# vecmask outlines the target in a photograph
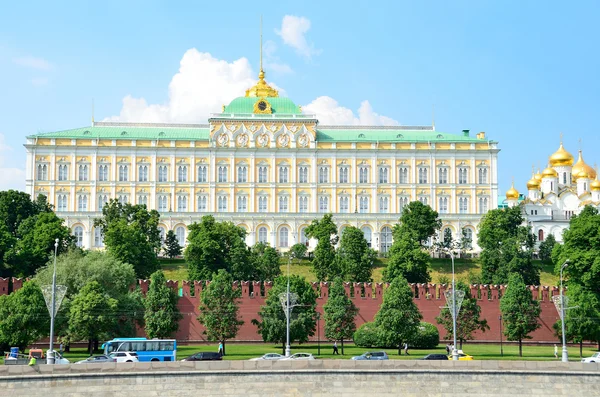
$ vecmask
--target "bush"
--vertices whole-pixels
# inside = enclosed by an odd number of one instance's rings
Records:
[[[438,279],[438,283],[441,284],[450,284],[450,278],[445,274],[439,274]]]
[[[431,349],[437,347],[439,340],[439,333],[437,328],[433,324],[425,322],[421,322],[418,328],[418,332],[414,335],[408,343],[412,348],[419,349]]]
[[[353,339],[356,346],[368,348],[377,347],[379,346],[378,339],[378,335],[377,328],[374,322],[367,322],[360,326],[353,336]]]

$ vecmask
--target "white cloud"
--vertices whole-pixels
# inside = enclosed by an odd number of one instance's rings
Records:
[[[311,58],[312,55],[318,55],[321,51],[314,48],[312,43],[309,44],[305,36],[311,26],[311,22],[307,18],[288,15],[284,15],[282,22],[281,30],[274,30],[280,36],[285,44],[293,48],[301,55],[307,58]]]
[[[268,71],[272,71],[277,74],[289,74],[293,73],[293,70],[288,64],[281,62],[280,58],[276,55],[277,47],[276,43],[268,39],[263,45],[264,65],[264,69]]]
[[[11,189],[24,191],[25,187],[25,171],[26,170],[14,167],[5,167],[6,152],[12,151],[13,149],[5,143],[4,135],[0,133],[0,191]]]
[[[322,96],[317,98],[307,105],[302,107],[304,113],[309,114],[315,114],[321,125],[386,125],[390,126],[399,125],[399,122],[389,117],[380,115],[374,112],[370,103],[366,100],[362,102],[356,115],[351,109],[342,106],[333,98],[326,96]]]
[[[42,58],[35,57],[31,56],[26,56],[24,57],[14,58],[13,61],[16,64],[28,68],[47,71],[53,68],[53,65],[48,61]]]
[[[216,59],[208,53],[202,53],[195,49],[190,49],[185,53],[180,62],[180,68],[169,84],[169,97],[167,102],[163,104],[148,104],[144,98],[136,98],[130,95],[126,96],[123,100],[123,106],[119,116],[114,116],[107,119],[109,121],[164,122],[175,122],[188,123],[205,122],[210,114],[220,112],[223,104],[227,104],[234,98],[245,95],[245,90],[256,84],[258,74],[253,72],[249,62],[246,58],[241,58],[232,62]],[[269,81],[269,84],[283,92],[279,87]]]
[[[168,100],[162,104],[150,104],[143,98],[139,98],[129,95],[123,98],[123,105],[119,115],[110,117],[104,120],[111,121],[134,122],[167,122],[190,123],[205,123],[210,113],[220,112],[222,104],[228,104],[232,99],[245,95],[245,90],[256,84],[257,77],[246,58],[241,58],[232,62],[216,59],[208,53],[202,53],[193,48],[185,53],[180,62],[180,69],[170,82]],[[398,125],[398,122],[388,117],[375,113],[368,101],[363,101],[356,114],[350,109],[341,106],[331,97],[321,96],[302,108],[305,113],[316,114],[321,124],[328,125]],[[285,97],[285,91],[270,81],[268,83],[278,89],[281,95]]]

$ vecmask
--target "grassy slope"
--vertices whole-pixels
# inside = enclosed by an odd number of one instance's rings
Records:
[[[176,259],[174,260],[161,260],[162,267],[167,279],[178,280],[183,280],[187,279],[187,267],[183,259]],[[469,281],[469,274],[479,275],[481,272],[480,264],[475,260],[463,259],[455,259],[455,272],[457,280]],[[451,280],[452,272],[451,259],[432,259],[431,268],[431,277],[433,283],[439,283],[441,278],[446,277]],[[316,280],[312,271],[311,266],[309,261],[304,260],[299,263],[295,261],[291,264],[290,269],[291,274],[301,275],[310,281]],[[557,285],[558,277],[553,274],[553,265],[541,265],[540,284],[553,286]],[[387,264],[387,258],[381,258],[376,261],[373,273],[373,282],[381,282],[383,270]],[[287,274],[287,260],[281,259],[281,268],[282,274]]]

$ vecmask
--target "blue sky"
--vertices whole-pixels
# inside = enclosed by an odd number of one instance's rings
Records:
[[[94,97],[96,120],[109,119],[148,121],[200,121],[247,88],[259,70],[259,19],[263,16],[266,79],[282,89],[285,95],[331,122],[365,124],[430,124],[434,105],[436,129],[447,133],[485,131],[490,138],[500,142],[499,173],[501,192],[507,190],[514,176],[517,188],[523,192],[533,164],[545,167],[549,155],[556,151],[562,131],[566,148],[576,156],[580,138],[587,163],[600,162],[600,135],[595,124],[600,106],[600,61],[598,25],[600,2],[594,1],[471,1],[310,2],[268,2],[66,1],[44,2],[26,1],[3,4],[0,14],[0,188],[24,188],[25,136],[32,133],[81,127],[90,124],[91,102]]]

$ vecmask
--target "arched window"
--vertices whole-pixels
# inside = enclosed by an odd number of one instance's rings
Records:
[[[227,212],[227,196],[219,196],[218,199],[218,212]]]
[[[287,196],[280,196],[279,199],[279,212],[285,213],[283,212],[288,212],[288,203],[289,201]]]
[[[309,212],[308,211],[308,197],[306,196],[300,196],[299,199],[299,208],[298,212],[303,213]]]
[[[65,195],[58,195],[57,200],[57,211],[63,212],[61,211],[67,211],[67,196]]]
[[[166,212],[168,208],[168,197],[166,196],[159,196],[158,199],[158,211],[161,212]]]
[[[139,165],[138,168],[138,181],[142,182],[146,182],[148,179],[148,167],[145,165]]]
[[[187,166],[179,166],[178,169],[178,182],[187,182]]]
[[[219,166],[218,169],[218,182],[227,182],[227,167],[225,166]]]
[[[463,242],[463,246],[467,249],[471,249],[472,247],[473,233],[473,229],[467,227],[463,229],[463,238],[465,241]]]
[[[348,213],[349,211],[349,198],[347,197],[340,197],[340,203],[339,212],[342,213]]]
[[[328,168],[326,167],[319,167],[319,183],[328,183]]]
[[[267,197],[263,196],[259,196],[258,203],[258,212],[267,212],[268,210],[268,201]]]
[[[207,182],[207,167],[203,165],[204,166],[198,166],[198,172],[197,178],[198,182],[204,183]]]
[[[329,201],[328,197],[319,197],[319,212],[322,213],[327,213],[329,210],[329,205],[328,207]]]
[[[107,181],[108,179],[108,165],[99,165],[98,172],[98,181]]]
[[[186,240],[185,232],[186,234],[185,229],[183,226],[180,226],[176,228],[175,232],[177,240],[179,245],[183,247],[185,244],[185,238]]]
[[[76,246],[81,248],[82,246],[83,248],[83,227],[81,226],[76,226],[73,230],[73,234],[76,240]]]
[[[540,242],[544,241],[544,232],[541,228],[538,232],[538,241]]]
[[[126,165],[120,165],[119,168],[119,181],[128,181],[128,166]]]
[[[340,167],[339,170],[339,183],[348,183],[348,173],[349,175],[348,169],[349,171],[348,167]]]
[[[368,183],[369,178],[368,177],[368,168],[366,167],[360,167],[359,170],[359,183]]]
[[[309,243],[309,239],[306,235],[306,227],[305,229],[304,227],[300,229],[300,243],[308,247]]]
[[[408,170],[406,167],[402,167],[400,168],[399,169],[399,183],[405,184],[408,183]]]
[[[102,232],[102,229],[99,227],[95,227],[94,230],[94,246],[99,248],[104,247]]]
[[[369,211],[369,198],[367,197],[360,197],[359,202],[359,212],[362,213],[368,213]]]
[[[246,212],[247,210],[247,197],[245,196],[238,196],[237,199],[237,211],[240,212]]]
[[[77,209],[80,213],[81,212],[87,211],[87,195],[79,195],[78,198],[78,202]]]
[[[298,182],[301,183],[308,183],[308,167],[304,166],[303,167],[299,167],[299,173]]]
[[[158,182],[167,182],[168,180],[168,169],[166,165],[161,165],[163,166],[159,166],[158,171]]]
[[[237,178],[238,176],[237,180],[239,183],[243,183],[247,182],[247,167],[245,166],[239,166],[237,170],[238,173]]]
[[[98,210],[101,211],[102,211],[104,207],[108,202],[108,196],[106,195],[101,194],[98,198]]]
[[[366,226],[363,226],[361,229],[364,235],[364,237],[369,247],[371,247],[372,236],[372,232],[370,227]]]
[[[289,172],[288,171],[288,167],[284,166],[280,166],[282,167],[279,167],[279,183],[288,183],[288,176]]]
[[[389,207],[388,209],[389,201],[388,197],[380,197],[379,200],[379,212],[382,213],[388,213]]]
[[[258,182],[261,183],[267,183],[268,174],[267,173],[267,167],[265,166],[260,166],[259,169],[259,175]]]
[[[160,226],[159,225],[158,230],[159,232],[161,245],[164,244],[166,235],[166,231],[164,227]]]
[[[185,196],[178,196],[177,201],[177,212],[186,212],[187,210],[187,197]]]
[[[380,252],[385,253],[387,253],[392,244],[392,232],[391,228],[386,226],[387,227],[385,227],[381,229],[380,247]]]
[[[58,178],[59,181],[66,181],[68,178],[68,165],[59,165],[59,169]]]
[[[386,167],[380,167],[379,170],[379,183],[388,183],[388,168]]]
[[[37,180],[47,180],[47,165],[43,164],[41,164],[37,166]]]
[[[261,243],[268,243],[268,233],[267,228],[263,226],[258,229],[258,242]]]
[[[288,246],[289,229],[285,226],[280,228],[279,233],[279,246],[283,248],[289,247]]]
[[[207,210],[207,196],[203,195],[201,196],[199,196],[198,199],[197,204],[198,212],[206,212]]]

